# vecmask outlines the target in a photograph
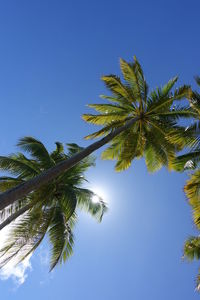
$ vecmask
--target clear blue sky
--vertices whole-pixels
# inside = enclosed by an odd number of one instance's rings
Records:
[[[119,74],[119,57],[131,60],[133,55],[137,56],[143,66],[148,81],[151,87],[162,84],[177,73],[180,77],[179,83],[193,83],[193,76],[200,73],[200,44],[199,39],[200,13],[200,2],[196,0],[141,1],[129,0],[120,1],[116,0],[87,1],[37,0],[31,1],[12,0],[0,2],[0,76],[1,124],[0,155],[16,151],[15,145],[20,136],[31,135],[42,140],[52,150],[54,141],[75,142],[85,146],[89,144],[82,138],[94,129],[81,121],[81,114],[88,111],[85,104],[100,101],[98,95],[105,92],[100,76],[104,74],[114,73]],[[81,214],[79,223],[76,229],[76,243],[73,256],[68,263],[55,269],[54,274],[49,274],[45,264],[46,244],[31,259],[32,271],[27,271],[28,275],[24,284],[17,288],[11,279],[0,281],[1,298],[5,300],[10,299],[30,299],[111,300],[131,299],[150,300],[187,300],[199,299],[199,295],[194,291],[198,263],[190,264],[181,260],[183,244],[188,235],[194,233],[190,210],[182,190],[187,175],[168,173],[165,169],[153,175],[148,174],[143,161],[136,161],[128,171],[119,174],[114,172],[114,163],[100,160],[99,150],[96,168],[89,171],[88,176],[92,187],[96,186],[104,191],[110,208],[102,223],[98,224],[85,214]]]

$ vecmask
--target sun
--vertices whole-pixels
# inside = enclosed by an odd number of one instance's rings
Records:
[[[97,195],[94,195],[92,198],[92,202],[96,204],[97,203],[99,203],[100,199],[101,198]]]
[[[104,200],[102,201],[107,202],[107,198],[106,193],[104,189],[99,187],[93,187],[92,190],[95,194],[92,199],[93,204],[94,203],[98,203],[100,200]]]

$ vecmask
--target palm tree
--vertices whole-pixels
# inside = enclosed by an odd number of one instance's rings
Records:
[[[178,132],[171,136],[171,140],[175,141],[177,143],[183,144],[187,147],[189,151],[184,154],[177,157],[172,163],[173,167],[176,171],[189,171],[189,179],[186,183],[184,187],[184,191],[190,205],[192,209],[194,223],[197,229],[200,230],[200,95],[197,91],[193,91],[190,95],[189,99],[190,105],[193,110],[196,114],[196,120],[190,125],[183,130],[181,129],[183,133]],[[200,259],[200,237],[191,236],[185,243],[184,248],[184,256],[188,258],[189,260]],[[200,269],[197,278],[197,290],[200,290]],[[195,77],[196,82],[200,87],[200,77]]]
[[[146,160],[148,170],[153,171],[158,169],[163,165],[169,166],[169,162],[174,156],[176,150],[180,148],[167,138],[171,131],[178,128],[177,121],[180,117],[189,118],[195,114],[188,105],[174,105],[174,101],[178,102],[189,94],[190,88],[184,85],[172,92],[172,90],[177,80],[177,76],[162,87],[148,93],[148,87],[141,66],[135,57],[134,62],[128,63],[121,59],[120,63],[123,76],[123,80],[114,75],[101,77],[111,94],[111,95],[101,97],[115,104],[96,104],[90,105],[100,113],[96,115],[87,114],[83,116],[84,120],[88,122],[103,126],[103,128],[88,137],[89,138],[104,136],[99,141],[95,142],[70,158],[57,164],[49,169],[21,184],[5,192],[0,195],[0,210],[20,199],[29,193],[50,182],[65,171],[69,169],[96,150],[110,142],[110,145],[103,154],[103,158],[110,159],[117,159],[116,170],[120,171],[130,166],[132,159],[144,156]]]
[[[69,170],[64,172],[53,180],[48,184],[31,193],[13,204],[6,210],[2,211],[1,217],[4,221],[0,225],[1,229],[13,221],[12,226],[4,246],[0,248],[1,260],[0,267],[2,267],[16,256],[19,262],[23,260],[39,246],[45,236],[48,235],[51,245],[51,254],[50,271],[54,268],[58,262],[64,261],[72,254],[73,240],[73,228],[76,222],[76,209],[83,209],[95,217],[100,221],[107,208],[105,203],[99,198],[98,204],[91,201],[95,194],[91,190],[81,187],[86,180],[84,173],[89,167],[94,165],[94,157],[88,156]],[[8,189],[26,181],[54,165],[69,158],[76,153],[82,150],[77,144],[68,144],[68,153],[65,154],[63,145],[57,141],[56,148],[53,152],[49,153],[43,144],[34,138],[30,137],[25,137],[19,141],[18,146],[24,151],[28,152],[29,158],[22,153],[13,154],[7,157],[0,157],[0,169],[9,173],[13,176],[4,176],[0,177],[0,191],[2,192]]]
[[[189,173],[190,178],[187,182],[184,188],[185,193],[193,210],[194,220],[195,224],[200,228],[200,173],[199,165],[200,161],[200,94],[194,90],[190,95],[189,100],[191,108],[196,114],[195,122],[183,129],[178,128],[179,132],[173,134],[170,139],[174,142],[184,145],[189,151],[182,155],[179,155],[172,163],[172,167],[177,171],[181,171],[190,170],[190,175]],[[195,77],[196,82],[200,86],[200,77]],[[183,132],[180,134],[180,129]]]

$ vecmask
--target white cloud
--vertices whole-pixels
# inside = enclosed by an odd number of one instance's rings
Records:
[[[5,265],[0,271],[0,279],[3,280],[12,279],[16,285],[17,286],[18,286],[24,283],[28,275],[27,271],[32,269],[31,266],[30,259],[31,255],[29,255],[23,262],[17,265],[16,266],[17,258],[17,257],[14,258]],[[10,230],[10,226],[9,225],[4,228],[4,229],[0,231],[0,245],[1,247],[5,244],[4,243],[6,240]]]
[[[31,269],[30,256],[23,261],[23,262],[16,266],[14,262],[13,261],[9,262],[6,266],[1,269],[0,274],[0,279],[2,280],[6,280],[10,278],[13,279],[13,280],[17,286],[18,286],[24,283],[28,275],[27,272],[28,269]]]
[[[40,262],[41,265],[47,267],[45,266],[49,266],[50,259],[49,254],[49,253],[48,249],[45,249],[43,245],[40,247],[39,255],[38,253],[39,256]]]

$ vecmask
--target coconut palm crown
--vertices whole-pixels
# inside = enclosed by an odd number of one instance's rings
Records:
[[[72,254],[74,241],[73,232],[73,228],[76,222],[77,216],[76,212],[78,208],[83,209],[100,221],[106,209],[106,205],[100,197],[98,203],[94,203],[92,199],[95,195],[91,190],[87,189],[82,186],[86,180],[84,173],[88,168],[94,165],[94,157],[89,156],[83,160],[51,182],[21,199],[1,213],[2,224],[7,224],[11,223],[9,234],[7,241],[0,249],[1,262],[0,267],[2,267],[13,258],[17,258],[18,262],[22,261],[38,247],[47,234],[51,247],[51,253],[50,270],[54,269],[58,262],[62,263]],[[29,156],[25,156],[22,152],[8,156],[0,156],[0,170],[10,173],[13,176],[4,176],[0,177],[0,191],[2,192],[19,184],[23,183],[60,162],[67,159],[83,149],[75,144],[67,144],[69,153],[65,154],[63,144],[56,142],[56,149],[50,153],[40,141],[32,137],[25,137],[20,140],[18,145],[21,150],[27,152]]]
[[[146,162],[147,167],[150,172],[160,169],[162,165],[170,167],[170,162],[174,157],[176,151],[181,149],[181,145],[170,140],[170,135],[179,128],[177,123],[180,118],[189,118],[195,115],[189,104],[184,105],[180,100],[186,97],[190,92],[190,87],[185,85],[178,88],[173,91],[172,90],[178,78],[175,77],[168,81],[165,85],[150,92],[141,67],[135,56],[134,61],[129,63],[120,58],[120,65],[123,78],[122,80],[115,75],[103,76],[102,79],[111,95],[102,95],[101,98],[109,101],[109,104],[90,104],[89,107],[96,110],[99,114],[84,114],[83,119],[87,122],[97,125],[103,126],[103,128],[87,136],[86,139],[96,138],[102,136],[106,136],[115,129],[120,127],[128,122],[132,125],[112,139],[109,146],[102,154],[102,159],[113,159],[117,160],[115,168],[118,171],[126,169],[130,166],[133,159],[144,157]]]

